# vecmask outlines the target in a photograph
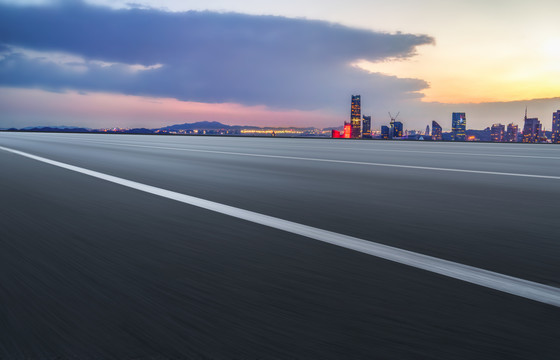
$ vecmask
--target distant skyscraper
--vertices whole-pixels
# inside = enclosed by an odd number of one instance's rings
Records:
[[[426,127],[426,129],[424,135],[427,136],[429,136],[430,129],[428,124]]]
[[[442,128],[436,121],[432,121],[432,140],[437,141],[441,141],[442,139]]]
[[[362,138],[371,138],[371,116],[369,116],[363,115],[362,126]]]
[[[507,127],[507,131],[505,139],[506,142],[517,142],[518,132],[518,126],[513,124],[514,123],[510,123]]]
[[[381,125],[381,139],[389,139],[389,134],[390,130],[388,126],[383,125],[382,127]]]
[[[539,142],[540,134],[542,130],[542,126],[538,118],[527,118],[527,110],[526,108],[524,120],[523,136],[522,143],[535,143]]]
[[[500,123],[496,124],[493,124],[491,128],[491,141],[494,142],[504,142],[505,140],[505,125],[499,124]]]
[[[351,138],[361,138],[361,100],[360,95],[352,95],[351,106],[351,134]]]
[[[454,112],[452,115],[452,141],[466,141],[466,114],[464,113]]]
[[[552,128],[552,142],[555,143],[560,143],[560,110],[557,111],[553,113]]]
[[[394,124],[393,133],[393,137],[402,137],[403,135],[403,123],[399,121],[395,121]]]

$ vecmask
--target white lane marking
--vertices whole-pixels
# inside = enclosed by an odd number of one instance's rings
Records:
[[[361,152],[365,151],[372,152],[388,152],[432,154],[468,156],[493,157],[506,158],[528,158],[552,160],[560,160],[560,157],[554,156],[520,155],[512,154],[487,154],[464,152],[447,152],[441,151],[419,150],[387,149],[383,149],[368,147],[340,147],[336,146],[330,147],[319,146],[319,147],[303,145],[294,145],[292,144],[288,147],[303,149],[305,148],[317,150],[348,150]],[[84,135],[95,136],[99,134],[84,134],[80,135],[74,134],[65,134],[58,136],[55,134],[49,134],[49,137],[78,140],[78,137]],[[210,145],[202,144],[187,144],[190,146],[202,146],[207,147]],[[83,140],[92,142],[99,141],[92,139],[82,139],[79,141]],[[493,147],[499,144],[485,144],[489,147]],[[401,144],[410,142],[398,142]],[[428,144],[428,146],[436,146],[432,144]],[[73,135],[77,135],[74,137],[70,137]],[[460,144],[452,144],[456,146]],[[529,149],[528,147],[522,150]],[[162,143],[155,143],[156,145]],[[106,143],[112,142],[111,140]],[[383,145],[387,145],[385,142]],[[531,148],[530,150],[535,150]]]
[[[555,306],[560,308],[560,288],[550,286],[478,268],[409,251],[333,232],[230,206],[179,193],[83,168],[41,157],[13,149],[0,146],[0,149],[6,151],[45,163],[155,195],[258,224],[317,240],[413,267],[518,296]]]
[[[113,141],[107,141],[87,140],[83,139],[80,141],[85,141],[94,143],[115,145],[131,147],[184,151],[191,152],[210,153],[226,155],[242,156],[268,158],[308,161],[336,163],[359,165],[385,167],[440,171],[493,175],[535,178],[560,180],[560,176],[545,175],[518,173],[499,172],[479,170],[475,170],[447,168],[407,165],[379,163],[342,160],[327,159],[274,155],[259,154],[235,152],[211,150],[195,149],[176,147],[168,147],[148,145],[141,145],[117,142]]]
[[[453,155],[468,156],[495,157],[518,158],[528,158],[543,159],[560,160],[560,157],[546,156],[524,155],[502,154],[484,154],[478,153],[456,152],[431,151],[419,150],[401,150],[387,149],[365,148],[333,148],[333,150],[339,150],[337,149],[360,151],[383,152],[393,152],[410,153],[433,154]],[[313,148],[312,146],[307,148]]]

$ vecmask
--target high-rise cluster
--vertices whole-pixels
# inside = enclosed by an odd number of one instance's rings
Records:
[[[524,117],[523,132],[519,131],[518,125],[511,123],[506,126],[499,123],[494,124],[485,131],[490,131],[490,141],[495,142],[511,142],[538,143],[551,142],[547,138],[542,125],[538,118],[528,118],[526,108]],[[344,131],[332,130],[332,138],[359,138],[370,139],[375,136],[372,127],[372,116],[362,115],[361,108],[361,95],[351,95],[350,121],[344,121]],[[410,139],[442,141],[444,137],[442,127],[437,121],[432,121],[431,138],[429,124],[424,133],[413,130],[404,132],[403,123],[397,120],[399,113],[395,116],[389,113],[390,121],[389,126],[382,125],[379,133],[375,137],[382,139]],[[467,120],[465,112],[452,112],[450,137],[451,141],[476,141],[478,135],[470,134],[467,138]],[[553,113],[552,122],[552,143],[560,143],[560,110]],[[483,141],[489,139],[482,137]]]
[[[523,123],[523,131],[519,134],[519,127],[513,123],[508,124],[506,129],[505,125],[499,124],[494,124],[491,129],[491,141],[496,142],[516,142],[520,141],[524,143],[548,143],[549,141],[544,130],[543,125],[537,117],[530,118],[527,114],[527,110],[526,108]],[[560,143],[560,109],[559,111],[554,112],[552,118],[552,143]]]
[[[344,122],[344,131],[342,134],[337,130],[332,130],[332,137],[335,138],[372,138],[371,123],[371,116],[363,115],[362,118],[361,109],[361,95],[352,95],[351,100],[350,122]]]
[[[352,95],[351,97],[350,122],[344,122],[344,134],[337,130],[332,130],[332,138],[363,138],[365,139],[373,137],[372,126],[372,117],[367,115],[362,115],[361,110],[361,95]],[[390,127],[382,126],[381,131],[381,138],[387,139],[402,138],[404,134],[403,123],[395,120],[398,115],[394,117],[390,116],[391,118]],[[347,130],[348,125],[350,129],[349,134]]]

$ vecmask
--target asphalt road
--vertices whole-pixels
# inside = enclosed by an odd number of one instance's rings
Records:
[[[84,175],[5,151],[0,151],[0,359],[396,359],[560,359],[560,308],[433,273],[217,213]],[[133,181],[286,220],[555,287],[560,288],[560,146],[545,145],[364,141],[305,139],[0,133],[0,146]]]

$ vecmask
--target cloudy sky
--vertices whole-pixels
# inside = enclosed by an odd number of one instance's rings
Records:
[[[445,129],[450,128],[451,111],[467,111],[468,128],[483,128],[497,122],[520,124],[527,105],[531,116],[539,116],[546,129],[550,128],[552,112],[560,108],[560,24],[557,20],[560,5],[558,1],[478,0],[398,0],[390,1],[356,0],[349,2],[329,0],[237,1],[180,1],[176,0],[140,1],[20,1],[0,0],[0,127],[43,125],[69,125],[93,127],[156,127],[177,123],[214,120],[229,124],[326,127],[339,125],[349,117],[350,95],[362,94],[363,113],[373,115],[374,129],[389,121],[387,112],[399,112],[406,129],[422,129],[432,120],[438,121]]]

